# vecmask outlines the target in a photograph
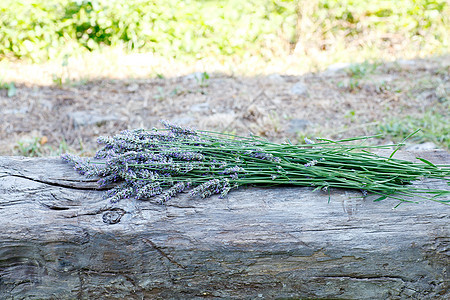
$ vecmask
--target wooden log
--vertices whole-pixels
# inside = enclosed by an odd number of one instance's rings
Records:
[[[376,202],[361,198],[360,193],[344,190],[332,190],[330,195],[321,191],[313,192],[311,188],[244,188],[231,192],[227,198],[192,199],[186,194],[172,199],[165,205],[131,199],[112,204],[102,198],[95,182],[79,175],[58,158],[34,158],[0,157],[0,299],[181,299],[200,298],[253,299],[293,298],[398,299],[450,299],[450,245],[450,206],[424,200],[419,204],[403,204],[393,209],[398,202],[391,200]],[[418,154],[435,163],[449,163],[450,155],[442,150]],[[437,182],[425,181],[419,184],[429,187],[449,188]],[[399,158],[413,159],[418,153],[402,153]]]

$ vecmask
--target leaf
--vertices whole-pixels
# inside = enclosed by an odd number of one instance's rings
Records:
[[[15,83],[10,83],[8,86],[8,90],[7,95],[8,97],[12,97],[16,95],[16,88],[14,84]]]
[[[401,146],[403,146],[405,141],[415,134],[421,130],[420,128],[418,129],[412,133],[410,134],[399,144],[398,145],[394,151],[393,151],[389,157],[390,158],[392,158],[395,153],[399,150]]]
[[[437,166],[432,163],[431,162],[427,160],[422,158],[416,157],[416,159],[417,159],[428,165],[433,166],[431,167],[437,168]]]
[[[384,200],[389,196],[384,195],[372,201],[376,202]]]

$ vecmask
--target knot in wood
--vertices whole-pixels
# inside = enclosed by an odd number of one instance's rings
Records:
[[[103,214],[102,218],[104,223],[109,224],[115,224],[119,222],[120,222],[121,217],[125,214],[125,211],[122,209],[118,208],[107,211]]]

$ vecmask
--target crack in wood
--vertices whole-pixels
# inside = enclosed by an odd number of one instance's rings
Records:
[[[9,174],[6,176],[16,177],[26,179],[35,182],[57,187],[65,188],[77,190],[97,191],[99,191],[104,190],[100,188],[84,187],[75,187],[71,185],[67,184],[60,183],[47,181],[41,180],[23,175],[17,174]],[[81,181],[73,181],[83,183],[87,181],[83,181],[79,180]],[[71,180],[67,180],[65,181],[69,181]]]
[[[165,203],[167,204],[162,204],[168,207],[178,208],[183,209],[191,209],[189,208],[193,209],[197,207],[191,206],[184,206],[175,204]],[[160,203],[159,205],[161,205]]]
[[[79,286],[79,290],[77,295],[77,299],[82,300],[83,298],[84,283],[84,279],[82,275],[82,271],[80,269],[78,272],[78,277],[80,282]]]
[[[142,238],[143,241],[147,243],[154,249],[158,252],[170,262],[175,265],[183,269],[187,269],[185,267],[176,261],[167,254],[159,247],[153,242],[150,240],[146,238]]]
[[[69,210],[71,208],[67,207],[63,207],[54,205],[50,205],[45,203],[42,203],[40,204],[47,208],[51,210],[61,211],[65,210]]]
[[[337,276],[331,275],[324,275],[322,276],[317,276],[314,278],[328,278],[343,279],[347,279],[366,280],[399,280],[403,282],[407,282],[405,279],[399,276],[386,276],[372,275],[374,276],[366,275],[362,276],[356,275],[335,275]]]
[[[302,232],[312,232],[321,231],[319,232],[328,231],[336,231],[349,230],[353,229],[358,230],[364,228],[363,226],[349,226],[349,227],[331,228],[309,229],[303,229]]]
[[[80,216],[92,216],[100,214],[104,212],[110,211],[110,210],[115,208],[101,208],[94,211],[83,213],[77,213],[73,215],[68,216],[64,216],[64,218],[70,219],[72,218],[76,218]]]
[[[10,290],[9,293],[13,293],[14,290],[20,286],[26,284],[33,284],[33,281],[28,279],[24,280],[21,281],[17,282],[16,282]]]
[[[149,203],[153,206],[146,208],[145,207],[140,210],[145,211],[154,211],[155,209],[155,207],[160,208],[168,208],[166,207],[185,209],[194,209],[197,207],[188,205],[185,206],[177,204],[167,203],[163,203],[146,201],[144,202]]]
[[[55,210],[59,211],[64,210],[69,210],[70,208],[71,207],[59,206],[55,204],[48,204],[40,201],[39,203],[43,206],[51,210]],[[54,194],[53,192],[50,192],[51,197],[57,202],[60,201]]]
[[[17,205],[19,204],[19,205],[25,201],[22,200],[9,200],[8,202],[4,203],[0,203],[0,207],[5,207]]]
[[[131,283],[134,288],[133,292],[136,297],[138,292],[141,299],[144,299],[144,292],[145,292],[144,288],[140,286],[137,280],[130,275],[123,271],[118,270],[112,271],[97,271],[86,268],[81,268],[78,273],[79,280],[80,282],[79,286],[79,290],[77,294],[77,299],[89,299],[89,295],[85,295],[84,291],[88,293],[85,289],[85,285],[88,285],[84,277],[86,276],[88,277],[92,275],[109,276],[114,277],[118,276],[122,276],[127,281]]]

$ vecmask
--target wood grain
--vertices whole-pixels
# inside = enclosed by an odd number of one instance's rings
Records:
[[[427,201],[416,204],[403,204],[394,210],[395,200],[373,202],[370,198],[362,199],[360,193],[347,190],[332,190],[329,203],[327,192],[313,192],[311,188],[244,188],[231,192],[227,198],[192,199],[185,194],[171,200],[164,206],[147,201],[125,200],[112,204],[103,199],[94,181],[82,177],[57,158],[0,157],[0,299],[190,299],[194,298],[261,299],[335,298],[344,299],[450,299],[450,206]],[[397,153],[397,158],[414,159],[416,155],[441,164],[450,163],[450,155],[442,150],[418,153]],[[434,181],[425,181],[417,184],[431,188],[449,188],[444,184]]]

